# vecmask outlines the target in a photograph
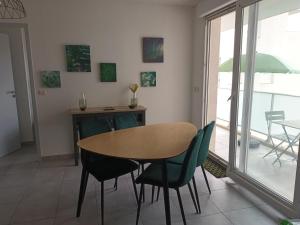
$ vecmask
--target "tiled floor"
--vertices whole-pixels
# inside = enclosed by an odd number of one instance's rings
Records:
[[[16,224],[25,225],[95,225],[100,224],[100,212],[99,208],[100,188],[99,183],[91,177],[88,184],[87,192],[80,219],[75,217],[75,212],[78,194],[81,168],[73,166],[73,160],[60,160],[41,162],[36,157],[33,146],[28,146],[15,153],[0,159],[0,225]],[[200,202],[202,209],[202,215],[195,214],[193,206],[186,188],[182,188],[183,203],[189,225],[201,224],[206,225],[277,225],[282,215],[263,202],[245,189],[234,183],[229,178],[217,179],[208,174],[213,194],[209,195],[200,169],[198,170],[196,179],[200,190]],[[119,181],[119,191],[113,191],[113,181],[105,182],[105,225],[135,225],[136,207],[131,180],[129,176],[123,176]],[[142,207],[140,225],[165,225],[163,198],[154,204],[150,204],[150,186],[146,193],[146,202]],[[172,224],[177,225],[182,224],[176,193],[171,191],[171,202]]]
[[[295,182],[297,165],[297,160],[293,157],[289,155],[285,154],[281,157],[281,165],[278,164],[280,163],[272,164],[276,158],[276,154],[271,154],[264,158],[264,155],[272,149],[262,144],[256,149],[251,149],[248,153],[247,170],[247,174],[249,175],[274,191],[283,196],[291,201],[293,200],[293,195],[295,186]],[[229,152],[229,131],[218,126],[216,128],[215,149],[215,153],[227,161]],[[239,160],[239,148],[237,154],[237,164]]]

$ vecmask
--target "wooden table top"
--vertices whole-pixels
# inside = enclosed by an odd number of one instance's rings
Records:
[[[197,132],[197,128],[193,124],[184,122],[179,122],[175,123],[166,123],[150,125],[121,130],[100,134],[83,139],[78,142],[78,146],[86,150],[103,155],[130,159],[145,160],[164,159],[173,157],[179,155],[185,151],[186,151],[191,141]]]
[[[282,121],[274,121],[271,123],[275,123],[280,125],[289,127],[297,129],[300,129],[300,120],[284,120]]]
[[[122,112],[130,112],[141,111],[145,111],[146,109],[145,107],[141,106],[137,106],[136,108],[132,108],[132,109],[127,106],[110,106],[108,107],[89,107],[85,110],[83,111],[78,108],[74,108],[69,110],[69,113],[72,115],[86,114],[101,113]]]

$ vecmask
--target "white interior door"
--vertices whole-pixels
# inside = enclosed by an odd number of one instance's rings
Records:
[[[17,111],[13,75],[9,42],[9,38],[8,35],[0,33],[0,104],[1,108],[0,113],[0,156],[3,156],[7,154],[20,148],[19,125]]]

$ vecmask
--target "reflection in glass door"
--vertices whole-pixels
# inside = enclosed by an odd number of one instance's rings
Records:
[[[260,183],[265,187],[288,201],[293,203],[295,186],[300,130],[300,116],[299,112],[300,106],[300,61],[300,2],[292,0],[281,1],[273,0],[264,0],[243,8],[243,17],[241,45],[238,103],[236,137],[236,153],[235,168],[242,173]]]

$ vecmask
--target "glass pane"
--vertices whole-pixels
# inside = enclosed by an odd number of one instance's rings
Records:
[[[232,64],[228,66],[222,64],[225,62],[233,59],[234,43],[235,12],[233,12],[215,19],[211,21],[209,63],[209,76],[208,99],[208,104],[207,121],[209,122],[215,120],[216,122],[216,127],[213,134],[210,146],[210,151],[214,152],[218,156],[228,162],[229,150],[229,132],[230,110],[230,100],[227,100],[231,97],[232,75]]]
[[[236,168],[250,176],[281,196],[292,202],[294,197],[294,193],[300,132],[300,116],[298,110],[300,106],[300,65],[299,61],[300,53],[300,2],[289,0],[280,2],[273,0],[265,0],[244,9],[243,49],[241,57],[241,90],[239,96],[238,140],[237,159]],[[251,63],[251,56],[254,62]],[[243,131],[247,127],[247,132]]]

